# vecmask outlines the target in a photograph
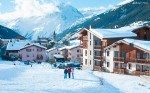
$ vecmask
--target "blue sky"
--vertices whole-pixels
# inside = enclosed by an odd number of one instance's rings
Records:
[[[110,5],[115,5],[119,3],[120,2],[125,1],[123,0],[63,0],[61,1],[66,2],[70,3],[70,4],[78,9],[90,7],[91,8],[98,8],[102,6],[103,7],[108,7]],[[0,0],[0,13],[10,12],[14,10],[15,9],[15,5],[14,1],[16,0]],[[45,0],[48,1],[50,0]]]
[[[81,9],[79,8],[84,8],[89,7],[93,8],[98,7],[96,8],[103,6],[104,7],[108,7],[110,5],[115,5],[125,0],[65,0],[63,1],[67,1],[71,3],[71,5],[73,5],[75,7]]]

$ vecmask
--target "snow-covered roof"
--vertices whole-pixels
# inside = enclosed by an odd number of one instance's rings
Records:
[[[35,46],[45,49],[47,48],[37,43],[33,43],[29,45],[26,45],[22,48],[20,49],[23,49],[31,46]]]
[[[21,50],[19,49],[24,48],[24,46],[31,43],[31,41],[25,40],[13,40],[13,41],[8,43],[6,50]]]
[[[115,38],[128,37],[136,37],[137,35],[136,34],[132,32],[135,28],[127,26],[128,27],[124,27],[116,29],[90,29],[89,31],[93,33],[93,34],[99,38]]]
[[[64,56],[60,54],[55,54],[54,57],[57,58],[64,58]]]
[[[119,43],[131,44],[135,47],[142,50],[150,52],[150,41],[146,41],[142,40],[130,39],[127,38],[120,40],[114,43],[109,46],[108,46],[104,49],[107,49]]]
[[[150,41],[139,40],[131,39],[123,39],[124,41],[128,43],[133,44],[133,45],[138,47],[149,51],[150,53]]]
[[[47,50],[46,51],[48,52],[58,49],[55,47]]]
[[[58,49],[61,50],[59,51],[66,49],[68,49],[66,50],[70,49],[80,46],[78,45],[73,45],[71,46],[66,46]]]

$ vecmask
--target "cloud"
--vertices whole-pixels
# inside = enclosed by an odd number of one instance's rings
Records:
[[[0,14],[0,20],[14,19],[19,18],[25,18],[35,16],[44,16],[44,15],[56,12],[59,12],[59,10],[54,3],[50,2],[49,3],[45,2],[43,1],[45,0],[15,0],[14,2],[16,6],[15,7],[15,11],[8,13]]]
[[[2,4],[3,3],[0,3],[0,7]]]

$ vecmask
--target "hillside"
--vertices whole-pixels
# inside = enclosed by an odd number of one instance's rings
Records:
[[[10,39],[20,37],[25,38],[23,37],[14,31],[10,29],[0,25],[0,38],[3,39]]]
[[[116,27],[118,28],[126,26],[132,24],[136,22],[140,22],[144,23],[141,25],[150,25],[150,0],[135,0],[131,2],[124,5],[118,6],[117,7],[117,8],[110,10],[98,15],[94,16],[76,24],[71,26],[71,27],[65,30],[63,34],[62,32],[60,35],[59,34],[60,39],[63,37],[65,38],[64,39],[71,37],[68,35],[73,35],[82,28],[84,27],[88,28],[90,24],[92,27],[93,28],[116,28]],[[62,37],[61,37],[60,36],[62,36]],[[68,36],[70,37],[67,37]]]

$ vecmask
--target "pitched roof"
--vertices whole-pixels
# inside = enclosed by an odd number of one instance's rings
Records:
[[[132,32],[135,28],[132,28],[128,26],[126,27],[124,27],[116,29],[90,29],[89,31],[99,38],[115,38],[128,37],[136,37],[137,35],[136,34]]]
[[[64,58],[63,55],[59,54],[55,54],[54,57],[57,58]]]
[[[106,47],[105,49],[107,49],[111,47],[120,43],[124,43],[130,45],[132,45],[137,48],[145,51],[150,52],[150,41],[146,41],[142,40],[130,39],[126,38],[121,40],[120,40]]]
[[[19,50],[25,46],[25,45],[29,43],[30,45],[31,41],[25,40],[12,40],[12,41],[8,43],[6,50]]]
[[[122,39],[126,42],[132,44],[137,47],[147,50],[150,52],[150,41],[139,40],[131,39]]]
[[[22,48],[20,50],[24,49],[31,46],[36,46],[44,49],[48,49],[45,47],[40,45],[40,44],[37,43],[33,43],[29,45],[26,45]]]
[[[66,46],[58,49],[61,50],[68,49],[66,50],[71,49],[81,46],[79,45],[74,45],[70,46]]]
[[[55,46],[54,48],[48,49],[47,52],[49,52],[57,49]]]

